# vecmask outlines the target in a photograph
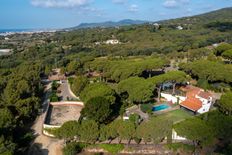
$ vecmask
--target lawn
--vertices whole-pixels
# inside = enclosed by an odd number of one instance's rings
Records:
[[[164,117],[168,119],[174,121],[172,122],[177,122],[185,119],[188,118],[192,117],[194,115],[192,115],[185,111],[181,109],[176,110],[172,111],[156,116],[156,117],[160,117],[160,118]]]

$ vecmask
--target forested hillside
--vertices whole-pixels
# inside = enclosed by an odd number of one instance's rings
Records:
[[[0,153],[11,154],[24,154],[28,148],[28,145],[33,138],[33,134],[29,129],[38,114],[43,96],[43,87],[41,83],[41,77],[47,77],[53,68],[61,68],[62,73],[68,75],[76,76],[71,86],[75,94],[79,96],[88,104],[92,101],[98,105],[100,99],[96,97],[102,96],[106,98],[108,102],[106,107],[111,108],[108,112],[112,112],[109,119],[108,114],[105,119],[98,120],[89,113],[88,109],[82,112],[83,116],[91,118],[91,121],[83,124],[88,127],[91,123],[108,131],[113,126],[122,125],[129,126],[119,121],[112,121],[115,117],[123,114],[128,106],[132,104],[147,103],[154,99],[154,95],[160,94],[160,84],[166,82],[184,82],[190,79],[194,80],[196,85],[204,89],[222,93],[226,93],[223,98],[221,104],[218,104],[219,110],[208,115],[199,117],[202,121],[193,120],[204,127],[205,120],[209,120],[206,128],[217,132],[210,135],[223,144],[219,151],[228,153],[231,148],[231,113],[232,67],[231,63],[232,59],[232,8],[224,9],[201,15],[159,22],[156,24],[152,23],[139,25],[133,25],[120,27],[79,29],[74,31],[61,31],[54,33],[45,33],[33,35],[19,34],[9,36],[9,41],[2,41],[5,39],[0,37],[1,47],[13,48],[13,55],[0,56]],[[161,140],[169,131],[164,130],[160,137],[153,135],[147,139],[156,142]],[[96,72],[100,75],[96,78],[90,78],[91,81],[100,81],[102,82],[90,84],[87,78],[92,72]],[[202,149],[206,136],[202,140],[198,137],[195,139],[190,136],[191,140],[198,142],[197,146]],[[129,141],[132,135],[124,135],[125,128],[122,127],[119,136]],[[95,136],[94,142],[100,139],[107,140],[111,138],[110,136],[100,137]],[[107,44],[106,41],[112,39],[120,41],[116,44]],[[181,125],[177,125],[177,130],[187,135]],[[146,129],[148,123],[142,123],[138,130]],[[225,129],[226,134],[221,134],[219,126]],[[192,129],[192,124],[187,121],[186,124]],[[144,138],[146,135],[140,135],[135,138]],[[155,117],[154,120],[155,124],[159,123]],[[130,122],[133,127],[136,126],[134,122]],[[215,146],[219,143],[210,143]],[[155,128],[153,123],[150,127]],[[113,138],[118,137],[117,133]],[[179,25],[183,29],[178,29]],[[90,110],[92,106],[87,106]],[[173,122],[168,122],[168,126]],[[156,129],[161,131],[161,127]],[[30,39],[24,39],[25,36]],[[230,125],[226,124],[230,121]],[[136,132],[133,128],[132,132]],[[81,134],[85,136],[86,133]]]

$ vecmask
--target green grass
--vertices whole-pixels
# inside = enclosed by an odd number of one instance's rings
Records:
[[[169,112],[156,116],[157,117],[163,118],[161,117],[169,118],[167,119],[174,121],[172,122],[176,122],[189,118],[193,116],[191,115],[185,111],[180,109],[177,110]]]
[[[124,145],[122,144],[99,144],[98,146],[107,151],[110,153],[115,154],[117,154],[124,149]]]
[[[171,144],[167,144],[167,148],[176,152],[177,151],[180,149],[184,151],[191,152],[194,150],[194,146],[186,144],[180,143],[175,143]]]

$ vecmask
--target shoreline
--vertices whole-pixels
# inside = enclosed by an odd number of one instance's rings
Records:
[[[58,29],[3,29],[1,30],[0,28],[0,36],[7,36],[17,34],[27,34],[42,33],[47,33],[45,32],[50,33],[54,33],[60,30]]]

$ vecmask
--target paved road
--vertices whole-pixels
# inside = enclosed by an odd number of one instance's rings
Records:
[[[49,84],[46,89],[45,99],[43,103],[43,112],[37,119],[32,127],[36,136],[35,140],[33,141],[29,150],[28,155],[62,155],[62,150],[61,150],[63,142],[64,141],[53,138],[48,137],[43,135],[42,132],[43,121],[45,116],[45,112],[48,105],[48,96],[51,85]]]
[[[60,87],[61,89],[60,97],[61,95],[63,98],[63,100],[67,100],[68,97],[70,100],[79,100],[79,97],[75,96],[75,94],[71,91],[70,86],[67,80],[64,80]]]

